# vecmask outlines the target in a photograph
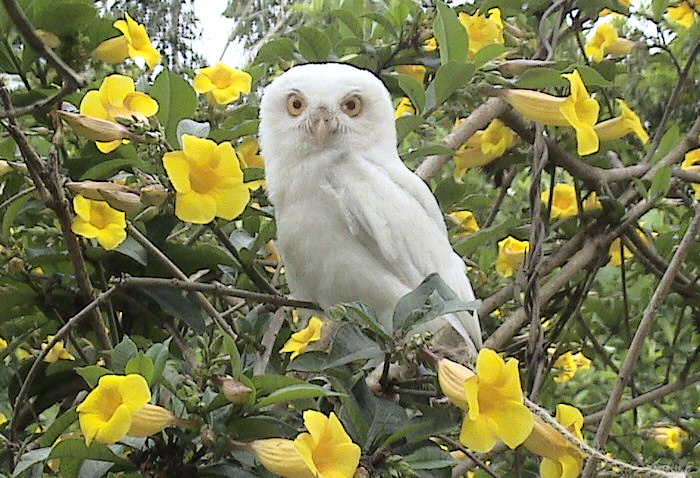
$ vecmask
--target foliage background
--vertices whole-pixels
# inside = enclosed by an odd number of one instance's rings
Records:
[[[613,416],[605,451],[626,462],[695,471],[699,458],[700,248],[692,233],[685,260],[669,268],[688,229],[698,225],[698,206],[689,183],[700,178],[679,168],[685,152],[698,147],[699,26],[686,29],[670,23],[664,13],[673,2],[658,0],[635,5],[634,13],[615,1],[572,2],[490,0],[455,7],[456,12],[499,7],[508,24],[505,46],[491,48],[469,61],[449,57],[458,35],[447,27],[440,53],[422,48],[440,18],[433,2],[340,0],[231,2],[226,14],[239,20],[232,34],[246,41],[255,91],[225,108],[211,108],[192,91],[193,68],[204,66],[187,44],[196,32],[189,2],[120,2],[108,11],[87,0],[24,0],[17,2],[33,27],[54,33],[61,41],[51,55],[33,48],[9,10],[0,10],[0,67],[8,100],[0,113],[0,157],[13,167],[1,180],[0,336],[9,343],[0,353],[0,410],[9,420],[0,427],[0,476],[251,476],[266,476],[249,452],[234,449],[229,441],[295,435],[304,409],[338,410],[347,430],[363,450],[365,468],[382,476],[455,476],[477,466],[468,460],[459,465],[428,437],[454,437],[461,419],[459,411],[440,403],[434,378],[402,384],[399,402],[373,396],[364,385],[363,363],[386,352],[363,327],[373,320],[361,306],[348,307],[348,323],[338,331],[331,353],[307,352],[291,363],[277,352],[298,325],[279,312],[287,300],[283,270],[265,247],[275,234],[273,211],[261,189],[238,219],[199,226],[181,223],[174,215],[172,197],[152,215],[130,218],[129,239],[115,251],[107,252],[90,241],[80,240],[81,256],[71,244],[68,180],[123,181],[138,188],[151,184],[169,185],[161,161],[167,142],[177,149],[177,126],[183,118],[210,123],[210,139],[238,144],[257,133],[259,93],[276,74],[297,62],[346,61],[380,74],[396,100],[410,96],[419,113],[397,120],[403,160],[429,182],[444,211],[472,210],[483,229],[454,243],[457,251],[468,258],[486,344],[519,360],[528,397],[550,410],[562,402],[578,406],[586,416],[586,436],[592,445],[605,410]],[[501,100],[484,96],[484,86],[512,86],[566,94],[560,75],[576,67],[583,72],[587,87],[601,102],[601,119],[615,116],[614,98],[624,98],[645,122],[653,140],[645,146],[630,136],[604,145],[597,154],[579,159],[571,132],[551,128],[546,136],[549,158],[543,164],[531,144],[536,136]],[[180,415],[201,418],[204,424],[199,430],[170,429],[155,437],[113,446],[85,446],[77,428],[75,404],[104,371],[144,373],[158,402]],[[112,71],[129,75],[160,104],[153,144],[130,143],[105,156],[49,114],[63,101],[76,105]],[[162,68],[147,72],[132,62],[111,66],[90,58],[91,51],[103,40],[116,34],[111,23],[125,11],[147,25],[155,45],[166,57]],[[484,168],[467,172],[460,185],[452,177],[452,152],[499,115],[523,137],[515,148]],[[550,222],[545,210],[536,215],[537,192],[557,182],[575,183],[582,199],[595,190],[606,206],[601,213]],[[613,20],[623,34],[641,45],[627,56],[590,64],[582,48],[603,7],[628,15]],[[496,275],[497,242],[509,235],[531,241],[532,258],[514,279]],[[537,476],[537,458],[520,451],[487,456],[495,476]],[[69,321],[67,341],[77,359],[46,364],[37,360],[43,343]],[[582,351],[593,363],[564,384],[555,381],[554,360],[567,351]],[[225,399],[211,379],[228,373],[255,391],[244,404],[232,405]],[[513,59],[545,58],[546,43],[556,45],[550,64],[511,75],[499,68],[504,51]],[[689,435],[678,452],[651,439],[660,425],[681,427]],[[610,241],[621,236],[635,254],[619,267],[607,266]],[[395,66],[420,63],[428,68],[427,85],[395,73]],[[627,380],[621,410],[609,398],[622,379]],[[631,351],[640,352],[629,377],[619,373]],[[262,170],[248,169],[247,179],[260,179]],[[640,330],[643,317],[652,322],[649,331]],[[37,180],[37,163],[48,171]],[[650,242],[637,240],[639,226]],[[179,278],[174,287],[158,280]],[[619,473],[607,466],[598,475]],[[470,119],[454,130],[456,118]],[[633,347],[635,332],[645,340]],[[109,335],[98,333],[103,322]]]

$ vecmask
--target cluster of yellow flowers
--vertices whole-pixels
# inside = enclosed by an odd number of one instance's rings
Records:
[[[227,141],[217,145],[214,141],[183,135],[181,151],[172,151],[165,154],[163,164],[176,193],[175,213],[181,220],[199,224],[207,223],[218,217],[230,220],[240,215],[250,199],[249,189],[259,187],[260,183],[244,184],[241,167],[263,167],[264,163],[258,153],[257,143],[252,137],[242,143],[243,157],[239,157],[231,144]],[[145,93],[136,91],[133,79],[125,75],[114,74],[105,78],[97,90],[87,91],[80,104],[80,115],[63,114],[76,131],[93,140],[101,152],[110,153],[135,135],[119,122],[148,124],[150,118],[159,112],[158,102]],[[73,202],[76,216],[71,228],[75,233],[98,242],[106,250],[116,249],[126,238],[126,213],[105,202],[76,195]],[[161,55],[153,46],[144,26],[125,13],[125,19],[115,21],[114,26],[122,34],[100,44],[93,53],[96,58],[109,63],[119,63],[129,58],[143,58],[151,70],[161,63]],[[241,94],[251,92],[252,77],[248,73],[220,63],[216,65],[196,70],[192,87],[214,106],[222,106],[237,100]]]
[[[573,353],[570,351],[567,352],[558,357],[553,366],[559,370],[559,373],[554,377],[554,381],[558,383],[562,383],[570,381],[575,375],[578,370],[589,370],[591,367],[591,360],[586,357],[582,352]]]

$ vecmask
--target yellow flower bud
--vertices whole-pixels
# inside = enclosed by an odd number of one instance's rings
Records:
[[[293,440],[278,438],[272,438],[253,441],[249,444],[249,448],[253,452],[264,467],[271,472],[285,478],[313,478],[315,475],[306,465],[304,461],[297,451]]]
[[[138,135],[134,134],[126,127],[116,122],[91,116],[63,111],[58,111],[59,116],[65,120],[77,134],[87,139],[94,141],[107,142],[116,140],[131,139],[139,139]]]
[[[445,396],[450,399],[451,403],[463,410],[468,410],[468,404],[464,386],[467,380],[475,376],[474,372],[468,368],[458,363],[442,358],[437,363],[438,381],[442,391]]]
[[[153,435],[175,424],[176,418],[172,412],[162,407],[148,403],[131,416],[131,426],[127,434],[131,436],[140,437],[145,437]]]

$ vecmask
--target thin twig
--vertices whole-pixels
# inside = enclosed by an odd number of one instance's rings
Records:
[[[660,307],[670,289],[671,285],[693,244],[700,228],[700,202],[694,205],[695,215],[659,284],[645,310],[628,352],[618,374],[618,379],[611,393],[596,434],[595,447],[600,450],[604,448],[621,399],[642,349],[643,344],[653,325]],[[590,478],[595,473],[596,457],[591,457],[587,462],[582,474],[582,478]]]
[[[443,434],[439,434],[437,438],[447,443],[454,448],[462,452],[470,459],[489,475],[494,478],[500,478],[498,474],[493,470],[482,460],[475,453],[470,450],[466,448],[459,442]]]

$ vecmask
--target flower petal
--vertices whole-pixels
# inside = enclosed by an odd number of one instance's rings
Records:
[[[125,228],[113,223],[106,226],[106,227],[98,231],[96,238],[98,242],[105,250],[109,251],[115,249],[126,239],[127,235]]]
[[[521,403],[508,400],[503,400],[499,405],[490,411],[490,415],[498,427],[497,433],[499,438],[512,449],[522,444],[530,434],[534,423],[534,419],[531,411]]]
[[[216,215],[216,203],[212,196],[200,194],[192,190],[186,193],[177,193],[176,198],[175,213],[178,218],[184,221],[199,224],[206,224],[212,221]]]
[[[80,218],[76,218],[71,225],[71,230],[75,233],[86,238],[91,239],[97,238],[101,231],[90,223]]]
[[[112,64],[121,63],[129,57],[128,43],[127,38],[123,35],[108,39],[99,44],[92,53],[93,56],[104,62]]]
[[[240,215],[244,210],[250,199],[250,190],[244,183],[239,184],[226,187],[213,191],[208,195],[215,201],[216,207],[216,211],[215,215],[229,221],[234,219]]]
[[[475,420],[471,420],[467,414],[464,420],[461,429],[459,440],[463,445],[475,451],[484,453],[490,451],[498,441],[497,428],[491,419],[485,416],[481,415]]]
[[[134,92],[127,95],[124,101],[126,107],[131,111],[140,113],[147,117],[155,115],[158,112],[159,108],[158,102],[146,94],[141,92]]]
[[[84,115],[106,120],[112,120],[112,119],[102,103],[100,97],[100,93],[96,90],[92,90],[87,92],[81,101],[80,106],[80,113]]]
[[[185,155],[182,151],[172,151],[164,154],[162,161],[163,161],[163,165],[172,184],[176,191],[180,193],[186,193],[191,191],[190,174],[190,166]]]
[[[127,406],[119,406],[109,420],[99,428],[95,437],[95,441],[104,444],[113,444],[115,443],[125,436],[131,426],[131,413]]]

